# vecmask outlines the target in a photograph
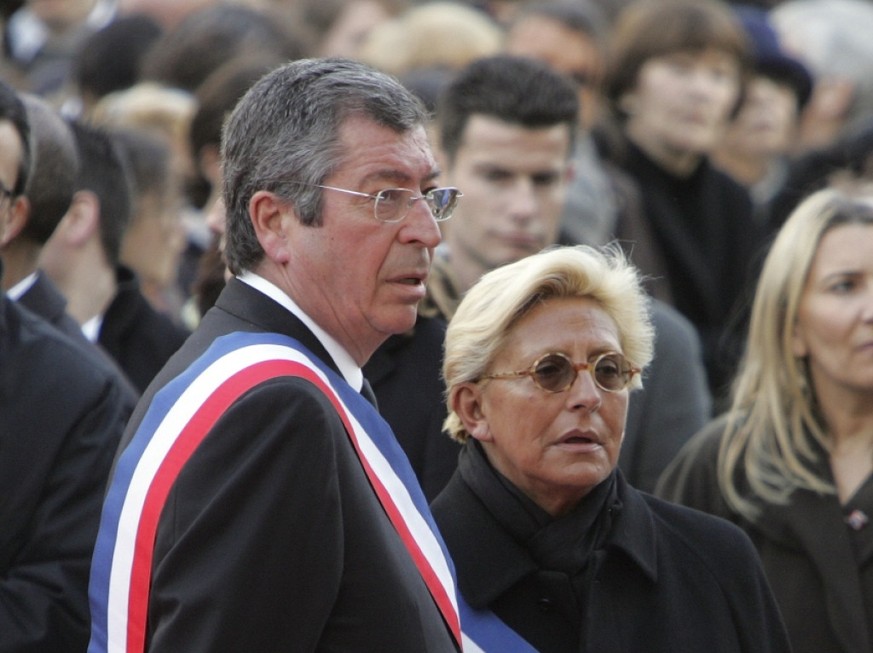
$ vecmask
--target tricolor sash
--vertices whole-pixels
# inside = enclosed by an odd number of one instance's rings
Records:
[[[289,375],[306,379],[324,393],[338,413],[376,495],[416,565],[455,639],[471,651],[534,651],[528,648],[506,648],[493,639],[496,630],[506,637],[517,636],[493,616],[477,614],[462,606],[474,632],[461,632],[454,568],[411,466],[385,420],[345,380],[293,338],[271,333],[234,333],[217,339],[196,362],[156,393],[134,435],[119,458],[105,500],[92,565],[89,593],[93,623],[88,653],[139,653],[144,650],[155,537],[162,509],[179,473],[218,419],[244,392],[272,378]]]

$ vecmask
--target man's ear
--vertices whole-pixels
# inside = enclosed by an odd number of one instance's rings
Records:
[[[99,237],[100,202],[97,196],[92,191],[81,190],[75,192],[69,208],[67,212],[56,229],[56,232],[61,234],[66,242],[79,248],[97,234]]]
[[[260,190],[253,195],[249,203],[249,213],[255,233],[268,259],[276,263],[283,264],[288,262],[291,258],[291,244],[288,239],[289,228],[294,224],[299,224],[298,216],[292,205],[280,198],[274,193],[268,191]]]
[[[0,247],[4,247],[19,235],[29,219],[30,215],[31,206],[26,196],[17,196],[11,200],[11,204],[9,208],[5,229],[0,230]]]
[[[449,398],[451,407],[458,416],[467,432],[473,437],[482,442],[493,441],[486,413],[483,408],[482,395],[482,389],[480,385],[475,383],[463,383],[454,388]]]

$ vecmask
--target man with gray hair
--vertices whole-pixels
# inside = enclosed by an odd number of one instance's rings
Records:
[[[227,207],[226,258],[233,277],[193,334],[148,388],[123,437],[104,508],[91,577],[92,651],[458,651],[461,637],[452,569],[411,469],[389,428],[369,401],[361,367],[387,337],[412,327],[440,233],[436,222],[450,217],[460,192],[435,186],[439,171],[425,134],[426,111],[396,80],[356,62],[337,60],[299,60],[271,71],[248,91],[225,124],[223,143],[224,200]]]

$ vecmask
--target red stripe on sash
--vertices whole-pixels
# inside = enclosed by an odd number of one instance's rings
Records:
[[[182,469],[217,421],[240,396],[263,381],[282,376],[294,376],[304,378],[317,387],[328,397],[341,419],[370,482],[389,518],[408,550],[457,642],[461,642],[459,617],[447,592],[384,485],[366,458],[344,407],[333,390],[308,367],[301,363],[281,359],[259,362],[234,374],[219,385],[197,410],[183,427],[161,463],[147,491],[136,534],[129,592],[127,643],[127,651],[144,651],[146,624],[157,526],[168,495]]]

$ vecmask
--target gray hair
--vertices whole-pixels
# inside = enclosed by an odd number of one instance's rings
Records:
[[[344,155],[339,138],[340,128],[349,117],[362,116],[401,134],[426,123],[428,115],[420,101],[394,78],[362,63],[341,59],[303,59],[282,66],[268,73],[253,85],[237,105],[224,126],[222,143],[224,198],[227,209],[226,259],[233,274],[251,268],[263,258],[264,252],[255,234],[248,211],[249,202],[258,189],[273,192],[294,206],[301,222],[308,225],[320,225],[322,190],[311,186],[323,182],[341,163]]]
[[[644,369],[653,358],[654,334],[650,316],[650,302],[641,284],[640,274],[617,245],[598,249],[581,245],[572,247],[553,247],[487,273],[467,292],[450,322],[446,333],[443,371],[449,400],[449,414],[443,426],[452,438],[463,442],[469,437],[459,417],[451,408],[451,395],[462,383],[479,381],[503,347],[515,324],[536,306],[549,299],[562,298],[590,298],[598,302],[616,324],[622,353],[635,366]],[[634,378],[631,388],[641,388],[640,374]]]

